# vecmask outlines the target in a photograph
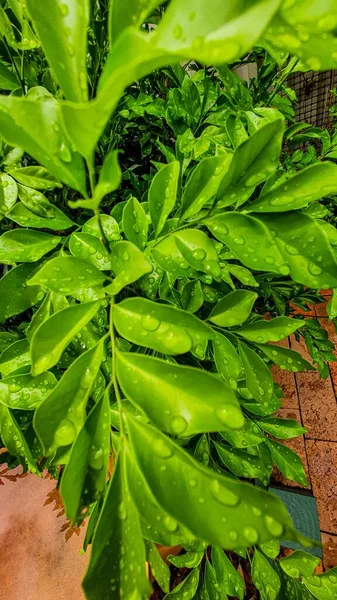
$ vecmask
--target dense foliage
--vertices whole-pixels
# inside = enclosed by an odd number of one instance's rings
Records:
[[[286,81],[291,72],[337,68],[337,10],[333,0],[246,0],[238,1],[209,0],[133,1],[126,4],[118,0],[7,0],[0,9],[0,55],[1,215],[0,260],[4,267],[0,287],[0,402],[2,461],[40,474],[46,468],[58,479],[67,515],[74,524],[89,518],[84,549],[92,544],[91,561],[83,584],[87,600],[142,599],[152,594],[145,568],[146,558],[163,593],[179,598],[221,599],[245,596],[245,584],[234,556],[251,561],[251,577],[263,600],[312,598],[332,600],[337,593],[337,568],[316,576],[317,558],[301,550],[279,561],[280,540],[294,540],[308,547],[312,543],[294,530],[290,516],[280,500],[267,490],[274,464],[289,479],[306,486],[306,475],[299,456],[280,442],[300,435],[305,431],[297,422],[276,417],[283,393],[271,375],[272,364],[292,372],[318,369],[325,378],[333,347],[317,320],[293,316],[292,307],[318,301],[320,289],[337,288],[336,232],[332,207],[337,190],[336,135],[294,121],[296,96]],[[170,571],[158,553],[157,544],[183,547],[186,552],[170,559],[173,565],[190,569],[182,582],[170,592]],[[278,343],[292,333],[306,342],[313,361]],[[245,64],[257,65],[256,75],[246,84],[234,71]],[[337,315],[337,294],[328,306],[331,319]]]

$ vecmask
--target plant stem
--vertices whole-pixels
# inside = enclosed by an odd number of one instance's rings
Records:
[[[124,437],[123,415],[121,398],[117,379],[116,370],[116,355],[117,351],[116,344],[115,331],[113,321],[113,309],[115,302],[115,298],[116,297],[112,296],[110,304],[110,318],[109,327],[110,335],[112,350],[112,381],[115,393],[117,403],[119,411],[120,423],[120,431],[121,437]]]
[[[9,55],[12,65],[15,71],[19,81],[22,89],[23,95],[25,95],[25,86],[20,74],[20,73],[14,60],[9,46],[8,45],[6,40],[4,36],[3,41]]]

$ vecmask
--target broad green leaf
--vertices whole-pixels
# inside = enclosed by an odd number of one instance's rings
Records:
[[[201,600],[220,600],[227,600],[227,594],[222,589],[219,596],[218,590],[219,586],[214,568],[206,557],[204,578],[206,591],[207,593],[206,598]]]
[[[230,340],[224,335],[217,333],[214,341],[213,342],[213,353],[217,371],[222,378],[234,389],[237,387],[238,380],[243,368],[239,355]]]
[[[221,273],[218,255],[213,241],[203,232],[197,229],[186,229],[174,234],[174,238],[177,246],[182,255],[191,267],[206,273],[216,278],[219,278]]]
[[[329,194],[337,192],[337,167],[334,163],[328,162],[314,164],[301,171],[285,181],[273,188],[267,193],[262,195],[249,205],[249,211],[254,212],[281,212],[294,210],[305,207],[309,204]]]
[[[253,400],[243,400],[241,403],[244,408],[248,411],[254,415],[261,416],[268,416],[276,412],[282,407],[282,403],[278,397],[274,394],[267,402],[264,398],[263,401],[257,402]]]
[[[168,559],[170,563],[179,568],[184,568],[182,567],[191,568],[196,568],[200,564],[202,559],[204,555],[204,551],[203,550],[199,551],[189,551],[184,554],[181,554],[177,556],[173,555],[168,555]]]
[[[54,206],[49,202],[44,194],[32,188],[27,187],[22,185],[18,185],[18,191],[19,197],[21,201],[28,210],[41,217],[48,218],[54,218]]]
[[[245,290],[236,290],[228,294],[218,303],[209,316],[209,320],[218,325],[225,327],[230,327],[241,324],[243,322],[248,318],[251,312],[258,295],[257,293]]]
[[[306,587],[300,582],[296,579],[290,577],[282,570],[278,564],[274,562],[277,572],[280,578],[282,587],[279,595],[286,595],[287,600],[312,600],[313,597]]]
[[[29,374],[14,375],[6,377],[0,381],[0,402],[11,409],[22,410],[33,410],[38,407],[56,385],[57,381],[54,375],[50,371],[35,377]]]
[[[280,551],[280,542],[277,540],[271,540],[271,541],[260,544],[260,547],[264,554],[270,558],[274,559],[275,558],[279,555]]]
[[[186,219],[199,212],[205,203],[209,201],[217,192],[220,182],[229,166],[232,155],[221,155],[203,159],[196,167],[193,171],[186,185],[182,199],[182,210],[181,219]]]
[[[55,205],[53,208],[53,218],[47,218],[39,216],[29,210],[23,203],[19,202],[6,214],[7,218],[24,227],[47,229],[50,229],[56,231],[61,231],[66,230],[74,226],[74,223],[59,209]]]
[[[1,353],[0,360],[0,373],[5,376],[13,372],[22,367],[29,365],[31,361],[30,357],[29,346],[29,342],[24,338],[16,341],[12,344]]]
[[[320,563],[320,559],[302,550],[295,550],[292,554],[283,558],[279,562],[280,566],[287,575],[294,578],[304,577],[308,577],[312,576],[316,568]]]
[[[245,584],[243,579],[236,569],[234,567],[229,559],[222,549],[212,546],[212,561],[216,576],[217,581],[220,589],[230,596],[236,597],[240,600],[244,600],[245,590]],[[256,537],[256,533],[252,529],[252,544],[255,544],[254,540]]]
[[[45,168],[38,166],[31,166],[27,167],[16,168],[9,170],[9,174],[17,181],[21,184],[28,187],[40,190],[51,190],[56,187],[60,188],[62,186],[59,181],[48,172]]]
[[[98,373],[102,358],[102,343],[81,355],[75,360],[61,378],[57,385],[36,411],[34,417],[34,428],[41,442],[45,456],[52,456],[59,447],[69,447],[74,441],[85,421],[86,415],[86,407],[89,395],[96,377]]]
[[[328,571],[319,575],[307,577],[303,578],[303,582],[306,587],[312,594],[317,600],[333,600],[336,598],[337,590],[337,566]]]
[[[2,190],[0,194],[0,212],[5,214],[12,209],[16,202],[18,194],[18,187],[16,182],[11,176],[6,173],[1,173],[0,177],[1,179],[1,188]]]
[[[262,403],[268,403],[273,394],[273,378],[269,369],[263,360],[252,349],[245,345],[244,346],[240,344],[239,348],[240,350],[240,354],[246,376],[246,385],[249,391],[255,400]]]
[[[183,354],[190,351],[199,358],[204,358],[208,340],[214,339],[215,335],[211,327],[193,315],[189,313],[169,305],[161,304],[142,298],[129,298],[114,306],[114,323],[119,334],[134,343],[168,354]]]
[[[152,180],[148,195],[148,198],[150,214],[156,237],[159,235],[163,228],[167,219],[174,207],[176,201],[178,181],[180,170],[180,165],[177,160],[166,165],[156,173]]]
[[[221,461],[232,473],[238,477],[251,478],[249,479],[257,478],[261,480],[266,486],[268,483],[270,471],[263,463],[258,455],[254,455],[239,449],[214,443],[216,449]],[[257,535],[255,531],[255,535],[252,534],[251,545],[255,544]]]
[[[292,529],[291,521],[282,503],[274,496],[256,487],[217,474],[203,466],[170,439],[156,429],[128,417],[128,431],[137,461],[153,494],[161,506],[170,513],[173,519],[182,522],[197,538],[227,549],[250,547],[251,528],[256,529],[258,541],[263,542],[275,538],[295,539],[297,535]],[[173,520],[172,529],[176,529],[177,525]],[[172,486],[171,481],[176,481],[176,485]]]
[[[80,102],[87,99],[86,53],[87,49],[87,29],[89,22],[89,1],[83,0],[45,0],[43,7],[38,0],[26,0],[27,7],[49,63],[67,99],[76,102]]]
[[[299,353],[290,349],[279,346],[273,345],[258,345],[258,348],[273,362],[278,365],[281,369],[295,372],[300,371],[315,370],[314,366],[303,358]]]
[[[250,271],[243,266],[227,263],[227,267],[229,272],[237,278],[243,285],[247,286],[258,287],[259,284],[254,277]]]
[[[43,297],[42,288],[38,285],[27,287],[27,281],[36,269],[36,264],[23,264],[13,268],[4,276],[0,280],[0,322],[3,322],[13,315],[19,314],[38,303]]]
[[[26,229],[15,229],[4,233],[0,238],[0,261],[4,264],[13,264],[22,262],[27,263],[37,262],[43,256],[55,248],[61,241],[61,237],[56,237],[46,233],[38,232]]]
[[[147,559],[150,565],[152,574],[161,588],[165,593],[168,593],[170,588],[170,570],[168,566],[161,557],[156,546],[153,542],[148,541],[146,542],[147,554]]]
[[[201,307],[204,301],[204,294],[199,280],[193,280],[186,283],[182,291],[181,298],[182,307],[187,311],[193,313],[197,312]]]
[[[41,324],[33,336],[31,343],[32,374],[36,376],[52,367],[57,363],[66,347],[75,336],[94,317],[98,310],[100,305],[100,301],[72,305],[54,314]]]
[[[60,492],[65,506],[67,516],[72,522],[76,522],[80,519],[83,508],[88,506],[92,503],[99,500],[103,497],[106,486],[109,455],[110,433],[109,404],[109,397],[106,392],[93,408],[87,417],[73,445],[68,462],[62,475]]]
[[[229,212],[216,216],[206,222],[207,226],[213,235],[219,240],[227,245],[230,249],[240,260],[245,265],[249,268],[272,272],[281,273],[285,266],[285,260],[270,231],[261,221],[256,218],[236,212]]]
[[[53,291],[67,295],[71,294],[84,287],[93,287],[102,285],[106,277],[93,265],[88,261],[76,257],[66,256],[53,258],[44,264],[40,270],[27,282],[29,286],[38,284]]]
[[[235,448],[246,448],[249,446],[255,446],[265,441],[265,437],[262,433],[257,425],[253,422],[249,420],[245,420],[244,428],[236,431],[221,431],[219,432],[222,438],[223,438]]]
[[[279,268],[279,272],[284,275],[289,274],[294,281],[315,289],[326,289],[337,285],[337,277],[336,273],[337,263],[330,245],[319,224],[314,219],[300,212],[290,212],[281,214],[273,215],[264,214],[259,217],[268,228],[274,232],[276,242],[285,260],[285,266]]]
[[[50,316],[51,310],[51,298],[50,294],[47,294],[38,309],[34,314],[28,327],[25,332],[28,341],[30,342],[33,335],[39,326]]]
[[[233,391],[213,375],[204,371],[190,367],[172,364],[159,359],[136,353],[117,353],[117,372],[118,380],[126,397],[147,415],[149,419],[161,429],[176,436],[188,436],[207,431],[216,431],[223,428],[238,429],[243,426],[244,420],[235,395]]]
[[[255,548],[251,569],[252,581],[260,593],[261,600],[277,600],[281,585],[280,579],[276,571],[271,566],[267,559]]]
[[[0,404],[0,432],[3,445],[11,455],[18,457],[23,465],[27,465],[28,469],[33,473],[38,473],[38,470],[35,464],[32,454],[24,436],[11,410],[6,406]]]
[[[128,488],[126,477],[124,456],[120,453],[117,460],[94,536],[90,562],[83,584],[87,600],[117,600],[122,597],[126,599],[142,600],[150,594],[150,587],[145,570],[145,549],[142,537],[138,514]]]
[[[198,587],[199,581],[199,575],[200,573],[199,568],[196,568],[191,571],[183,581],[179,584],[169,593],[164,596],[164,599],[176,598],[178,600],[182,598],[185,600],[192,600],[195,596]]]
[[[271,453],[272,458],[278,468],[286,478],[296,482],[303,486],[307,486],[308,482],[301,459],[295,452],[286,446],[268,438],[267,444]]]
[[[69,242],[69,249],[73,256],[88,261],[100,270],[110,270],[110,257],[109,253],[99,238],[89,233],[81,232],[73,232],[70,237]]]
[[[259,320],[244,326],[237,330],[237,333],[252,342],[266,343],[271,341],[276,342],[280,341],[286,338],[297,330],[305,325],[305,321],[293,318],[285,317],[277,317],[270,320]]]
[[[133,243],[126,241],[119,241],[113,247],[111,257],[111,266],[115,276],[113,282],[105,290],[114,295],[118,294],[125,286],[135,282],[142,276],[154,270],[152,264],[148,261],[143,253]]]
[[[109,36],[111,45],[115,42],[119,34],[126,28],[130,26],[139,26],[143,23],[147,16],[149,14],[158,6],[163,3],[164,0],[149,0],[145,2],[142,0],[129,0],[127,8],[122,0],[110,0],[109,17]]]
[[[10,71],[8,67],[0,61],[0,89],[5,90],[11,91],[17,89],[20,85],[16,75],[13,71]]]
[[[122,222],[123,230],[127,239],[132,242],[142,250],[143,250],[146,245],[148,234],[148,222],[145,211],[142,206],[136,198],[131,196],[124,208]]]
[[[42,165],[53,175],[66,184],[84,194],[86,193],[85,174],[82,158],[71,150],[67,139],[63,131],[59,113],[59,107],[56,100],[50,96],[37,100],[23,98],[11,96],[0,96],[0,133],[9,145],[23,147],[32,157]],[[47,14],[45,5],[43,9]],[[37,3],[39,0],[31,0]]]
[[[282,439],[290,439],[301,435],[306,433],[306,429],[299,425],[296,420],[290,419],[284,419],[274,417],[276,418],[261,419],[257,422],[259,426],[265,431],[277,438]]]
[[[258,130],[238,147],[234,153],[233,157],[228,170],[220,184],[217,195],[217,207],[222,208],[231,205],[240,206],[250,197],[256,186],[265,181],[276,171],[278,164],[281,148],[284,129],[284,123],[282,119],[278,119],[265,125]]]
[[[330,243],[333,247],[337,245],[337,229],[331,224],[325,221],[320,219],[319,223],[325,232],[328,238]]]
[[[2,331],[0,333],[0,353],[1,353],[12,344],[16,341],[17,341],[19,336],[18,335],[14,333],[10,333]]]
[[[101,213],[100,215],[100,219],[103,231],[106,238],[109,242],[114,241],[120,240],[120,236],[119,227],[117,222],[112,216]],[[101,233],[100,228],[97,217],[93,216],[90,220],[86,221],[82,228],[82,231],[96,237],[101,237]]]
[[[153,247],[152,254],[154,259],[162,269],[177,277],[191,277],[196,276],[195,270],[193,270],[178,248],[175,240],[175,236],[168,236]]]

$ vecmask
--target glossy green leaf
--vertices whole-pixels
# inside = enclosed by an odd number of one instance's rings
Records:
[[[89,233],[81,232],[73,232],[70,237],[69,242],[69,249],[73,256],[88,261],[100,270],[110,270],[110,257],[109,253],[99,238]]]
[[[184,554],[181,554],[177,556],[173,555],[168,555],[168,559],[170,563],[179,568],[184,568],[182,567],[191,568],[196,568],[200,564],[202,559],[204,555],[204,551],[189,551]]]
[[[24,186],[27,186],[34,189],[43,190],[51,190],[56,187],[60,188],[62,186],[59,181],[48,172],[45,168],[38,166],[29,166],[27,167],[16,168],[9,171],[9,174],[17,181]]]
[[[43,7],[38,0],[27,0],[26,4],[47,58],[67,99],[79,102],[87,99],[87,77],[86,73],[87,29],[89,21],[89,2],[85,0],[46,0]]]
[[[276,170],[278,163],[281,147],[284,129],[284,123],[282,119],[278,119],[265,125],[258,130],[238,147],[234,153],[233,157],[228,170],[220,184],[217,195],[217,207],[224,207],[232,205],[240,206],[250,197],[256,186],[269,178]]]
[[[116,40],[121,31],[130,26],[140,26],[144,21],[148,14],[149,14],[158,6],[163,3],[164,0],[150,0],[146,2],[142,0],[133,0],[129,1],[126,9],[124,2],[121,0],[110,0],[109,19],[109,31],[110,43],[113,44]]]
[[[175,599],[180,600],[180,598],[184,598],[186,600],[192,600],[195,596],[198,587],[199,581],[199,567],[191,571],[183,581],[179,584],[169,593],[164,596],[164,599],[177,598]]]
[[[230,327],[241,324],[243,322],[248,318],[252,310],[254,304],[258,296],[256,293],[244,290],[237,290],[228,294],[218,303],[209,316],[209,320],[218,325],[225,327]]]
[[[178,181],[180,170],[180,165],[177,160],[166,165],[156,173],[152,180],[148,196],[150,214],[156,237],[159,235],[163,228],[167,219],[174,207],[176,200]]]
[[[34,314],[28,327],[25,332],[28,341],[30,342],[35,332],[40,325],[50,316],[51,310],[51,298],[50,294],[47,294],[38,309]]]
[[[280,552],[280,542],[277,540],[271,540],[271,541],[260,544],[260,547],[264,554],[269,557],[273,559],[277,557]]]
[[[225,553],[219,548],[212,546],[212,561],[218,584],[221,590],[225,591],[226,594],[239,598],[239,600],[243,600],[245,592],[245,584],[243,579],[236,569],[234,567]],[[252,540],[254,537],[254,532],[252,532]]]
[[[100,305],[100,301],[72,305],[54,314],[48,319],[42,323],[35,333],[31,341],[32,374],[37,375],[51,368],[57,363],[66,347],[70,342],[89,322],[94,317],[98,310]],[[53,343],[51,348],[50,339]]]
[[[109,454],[110,434],[109,403],[109,395],[105,393],[91,411],[87,417],[73,445],[68,462],[62,475],[60,492],[65,506],[67,516],[72,522],[76,522],[80,519],[83,508],[102,498],[106,487]]]
[[[236,331],[237,333],[250,341],[259,343],[276,342],[280,341],[286,338],[297,330],[305,325],[305,321],[293,318],[285,317],[277,317],[270,320],[258,320],[251,324],[245,325]]]
[[[281,559],[279,563],[284,572],[291,577],[295,578],[304,577],[308,577],[312,576],[316,568],[320,563],[320,559],[317,557],[302,550],[295,550],[292,554]]]
[[[290,419],[283,419],[274,417],[276,418],[260,419],[257,424],[265,431],[277,438],[282,439],[290,439],[301,435],[306,433],[306,429],[299,425],[296,420]]]
[[[34,416],[34,428],[41,442],[45,456],[52,456],[58,447],[69,447],[74,441],[85,421],[86,415],[86,404],[102,360],[102,343],[78,357],[71,365],[61,378],[57,385],[37,409]]]
[[[118,380],[126,397],[147,415],[156,426],[167,432],[177,436],[188,436],[207,431],[216,431],[223,428],[238,429],[243,426],[244,420],[235,395],[233,391],[213,375],[204,371],[190,367],[177,365],[155,358],[140,354],[130,353],[117,353],[117,372]]]
[[[2,277],[0,281],[0,322],[3,322],[13,315],[19,314],[38,303],[43,297],[43,293],[41,287],[37,285],[27,287],[27,281],[32,275],[36,269],[36,264],[23,264],[13,268]]]
[[[29,345],[27,340],[24,338],[16,341],[12,344],[1,353],[0,360],[0,373],[5,376],[15,371],[20,368],[30,364],[31,360],[30,359]]]
[[[98,183],[95,189],[94,196],[94,202],[99,203],[104,196],[116,190],[120,185],[122,177],[122,174],[118,159],[118,151],[114,150],[106,155],[100,172],[99,179]]]
[[[263,464],[259,456],[251,454],[240,449],[214,443],[218,454],[222,462],[232,473],[238,477],[251,478],[257,478],[267,484],[268,484],[269,474],[269,470],[266,465]],[[252,546],[257,540],[257,535],[255,531],[255,535],[252,535],[251,544]]]
[[[229,272],[237,278],[242,284],[246,286],[257,287],[260,285],[249,270],[242,266],[229,264],[227,263],[227,267]]]
[[[319,223],[325,232],[328,238],[330,243],[333,247],[337,245],[337,229],[331,224],[325,221],[320,219]]]
[[[259,349],[273,362],[278,365],[281,369],[295,372],[302,371],[315,370],[315,367],[301,356],[299,353],[290,349],[279,346],[273,345],[258,345]]]
[[[298,455],[292,450],[286,446],[268,438],[267,444],[271,453],[273,461],[281,472],[286,478],[296,482],[303,486],[307,486],[308,482],[302,462]]]
[[[38,284],[56,292],[60,292],[65,295],[74,293],[84,287],[93,287],[102,285],[105,279],[104,274],[88,261],[75,257],[67,256],[63,256],[52,259],[45,263],[42,267],[28,282],[29,286]]]
[[[277,600],[281,585],[280,579],[276,571],[271,566],[267,559],[255,548],[251,569],[252,579],[254,584],[260,593],[261,600]]]
[[[252,349],[245,345],[240,345],[240,354],[246,376],[246,385],[253,398],[259,402],[263,403],[267,402],[268,403],[272,396],[273,392],[273,379],[269,369],[265,363]]]
[[[146,545],[147,551],[147,559],[150,565],[152,574],[159,585],[164,592],[168,593],[170,588],[170,570],[168,566],[161,557],[155,544],[152,542],[147,541]]]
[[[142,252],[133,243],[126,241],[120,241],[114,245],[111,256],[111,266],[115,276],[114,281],[105,290],[114,295],[118,294],[125,286],[135,282],[142,276],[152,271],[153,267]]]
[[[9,408],[19,410],[33,410],[38,407],[56,385],[57,381],[54,374],[47,372],[33,378],[30,374],[24,374],[14,375],[3,378],[0,382],[0,402]]]
[[[199,280],[193,280],[186,283],[182,291],[181,298],[182,307],[187,311],[193,313],[197,312],[201,307],[204,301],[204,295],[201,284]]]
[[[184,258],[193,268],[206,273],[216,278],[219,278],[221,273],[220,268],[218,255],[213,241],[203,232],[197,229],[186,229],[174,234],[175,241],[178,248]]]
[[[18,457],[23,465],[27,465],[28,469],[33,473],[38,473],[38,470],[35,464],[32,454],[25,438],[11,410],[6,406],[0,404],[0,427],[1,437],[3,445],[11,455]]]
[[[19,202],[5,215],[11,220],[24,227],[47,229],[58,231],[66,230],[74,226],[74,223],[59,209],[55,205],[53,208],[53,218],[47,218],[39,216],[29,210],[23,203]]]
[[[2,90],[6,90],[11,91],[17,89],[20,85],[16,75],[12,70],[11,72],[7,66],[5,66],[1,61],[0,66],[0,87]]]
[[[129,298],[114,306],[114,323],[119,334],[134,343],[168,354],[183,354],[190,351],[199,358],[204,358],[208,340],[214,339],[214,333],[211,327],[191,314],[169,305],[161,304],[142,298]]]
[[[181,219],[186,219],[199,212],[206,202],[208,202],[217,192],[220,182],[229,166],[231,158],[231,155],[221,155],[213,157],[206,158],[199,163],[194,170],[186,185],[182,199],[182,210]]]
[[[104,234],[106,238],[109,242],[114,241],[119,241],[120,237],[119,227],[117,222],[112,216],[101,213],[100,216],[100,220]],[[96,237],[101,237],[101,233],[100,228],[97,217],[93,216],[90,220],[86,221],[82,228],[82,231]]]
[[[195,272],[179,250],[175,240],[175,236],[168,236],[159,243],[153,248],[152,253],[154,259],[162,269],[177,277],[191,277],[196,276]]]
[[[213,348],[214,358],[217,370],[220,376],[234,389],[237,387],[238,380],[243,368],[239,355],[230,340],[224,335],[217,333],[214,341],[213,342]]]
[[[244,428],[236,431],[221,431],[219,432],[222,438],[223,438],[235,448],[246,448],[249,446],[255,446],[265,441],[265,437],[262,433],[257,425],[253,422],[249,420],[245,420]]]
[[[252,400],[246,400],[242,401],[242,406],[248,411],[254,415],[261,416],[268,416],[276,412],[282,407],[282,403],[278,397],[274,393],[268,401],[264,400],[259,402]]]
[[[123,230],[127,239],[132,242],[142,250],[143,250],[146,245],[148,234],[148,221],[144,210],[142,206],[136,198],[131,196],[124,208],[122,222]]]
[[[124,456],[119,454],[94,536],[90,562],[83,584],[87,600],[118,600],[121,596],[141,600],[151,592],[145,569],[145,548],[142,538],[138,514],[136,508],[130,495],[126,479]]]
[[[297,536],[292,530],[291,521],[282,503],[274,496],[259,488],[216,474],[196,461],[184,450],[167,437],[154,428],[136,421],[128,416],[128,427],[130,439],[139,465],[153,494],[161,506],[171,514],[173,518],[183,523],[197,537],[215,545],[229,549],[249,547],[250,543],[245,534],[251,539],[251,528],[256,528],[259,541],[264,542],[274,537],[278,538],[282,536],[291,539]],[[176,485],[167,484],[176,480]],[[178,527],[172,523],[172,528]]]
[[[219,585],[216,576],[215,569],[206,557],[204,577],[206,592],[206,598],[201,600],[219,600],[219,596],[218,591]],[[227,595],[222,589],[221,591],[220,600],[227,600]]]
[[[47,199],[43,193],[32,188],[27,187],[19,184],[18,189],[18,193],[21,201],[28,210],[41,217],[50,218],[54,218],[54,207]]]
[[[258,212],[281,212],[294,210],[305,207],[309,204],[331,193],[337,193],[337,187],[336,181],[337,177],[337,166],[333,163],[327,162],[313,164],[275,187],[267,193],[262,195],[249,205],[249,211]]]
[[[5,214],[12,209],[16,202],[18,194],[18,187],[16,182],[11,176],[6,173],[1,173],[1,187],[2,191],[0,194],[0,212]]]
[[[14,333],[10,333],[2,331],[0,333],[0,353],[1,353],[12,344],[16,341],[18,340],[18,335]]]
[[[332,297],[330,301],[328,303],[326,308],[328,316],[329,316],[329,320],[336,318],[337,314],[337,290],[333,288],[332,293]]]
[[[38,232],[26,229],[15,229],[4,233],[0,238],[0,262],[7,264],[13,264],[22,262],[27,263],[36,262],[46,254],[55,248],[61,241],[61,237],[56,237],[46,233]]]
[[[332,600],[336,597],[337,589],[337,566],[328,571],[319,575],[303,578],[303,582],[306,587],[312,594],[317,600]]]

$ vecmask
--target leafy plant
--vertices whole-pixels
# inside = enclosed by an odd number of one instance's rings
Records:
[[[266,491],[274,463],[286,477],[306,486],[305,472],[298,455],[274,439],[286,440],[305,432],[295,421],[277,418],[281,391],[272,379],[271,364],[293,372],[316,368],[296,352],[276,344],[293,333],[302,334],[323,376],[332,350],[318,323],[292,317],[290,303],[301,306],[317,298],[319,289],[337,288],[336,231],[316,209],[320,199],[337,192],[336,165],[324,159],[304,168],[284,169],[283,144],[290,137],[284,126],[291,107],[277,100],[287,75],[296,68],[328,69],[336,67],[335,11],[329,6],[275,0],[239,3],[212,1],[133,2],[126,10],[121,2],[56,0],[9,1],[1,10],[2,89],[11,93],[0,95],[0,133],[3,138],[0,207],[2,218],[0,254],[5,271],[0,282],[1,349],[0,362],[0,401],[2,460],[40,474],[45,468],[57,474],[67,516],[77,525],[90,516],[84,548],[93,543],[89,568],[83,584],[87,599],[146,598],[151,592],[145,569],[146,558],[161,588],[170,596],[193,598],[244,597],[244,581],[222,548],[243,557],[252,555],[252,579],[262,598],[317,597],[317,588],[334,597],[335,573],[314,576],[315,560],[298,554],[271,565],[261,552],[274,559],[278,554],[280,538],[311,545],[295,528],[280,499]],[[174,565],[191,569],[186,578],[170,592],[169,571],[157,552],[156,544],[181,545],[186,552],[170,561]],[[263,55],[264,67],[249,89],[225,63],[236,66],[255,45],[251,58]],[[274,86],[273,98],[268,102],[260,84]],[[335,316],[335,295],[329,313]]]

